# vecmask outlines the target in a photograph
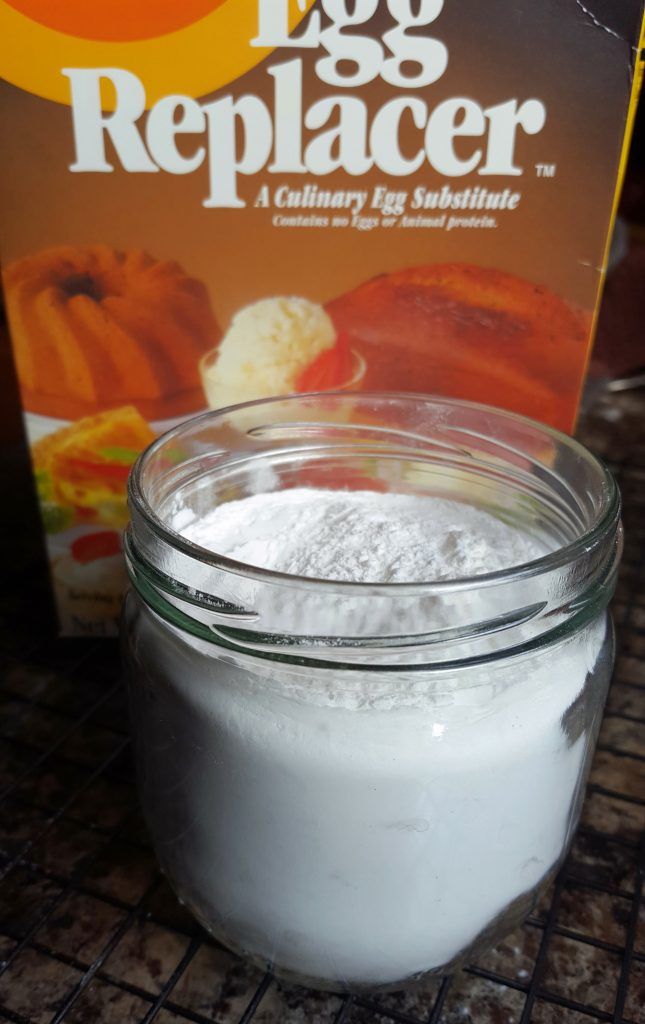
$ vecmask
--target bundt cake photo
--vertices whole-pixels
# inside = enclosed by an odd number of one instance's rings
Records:
[[[141,250],[118,251],[104,245],[82,247],[64,246],[44,250],[9,264],[3,272],[6,302],[23,402],[26,411],[70,421],[115,406],[131,404],[148,420],[160,420],[195,412],[205,405],[197,367],[201,356],[219,342],[220,334],[204,283],[186,275],[177,262],[159,261]]]
[[[375,277],[326,305],[338,332],[344,332],[353,348],[365,358],[366,368],[362,390],[408,390],[464,398],[515,410],[568,431],[572,426],[572,416],[580,386],[589,329],[589,316],[573,309],[546,288],[500,270],[466,264],[456,263],[414,267]]]

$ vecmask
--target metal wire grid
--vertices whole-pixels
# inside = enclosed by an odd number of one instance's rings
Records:
[[[138,813],[129,756],[124,692],[119,677],[117,649],[113,642],[51,641],[36,643],[18,632],[2,636],[0,824],[3,833],[0,873],[0,1019],[22,1024],[181,1024],[248,1023],[381,1024],[582,1024],[593,1021],[632,1024],[645,1023],[645,904],[643,892],[645,810],[643,728],[645,721],[645,463],[614,467],[625,497],[626,553],[614,609],[620,654],[578,836],[570,857],[547,898],[526,925],[488,955],[452,979],[429,982],[416,991],[373,998],[343,998],[284,986],[229,954],[204,934],[178,903],[159,874]]]

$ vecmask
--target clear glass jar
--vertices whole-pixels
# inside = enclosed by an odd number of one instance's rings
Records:
[[[612,666],[613,636],[607,611],[622,545],[618,491],[609,471],[575,440],[521,417],[479,405],[410,395],[353,395],[337,393],[252,403],[197,417],[162,436],[140,458],[129,481],[132,521],[125,541],[132,586],[124,613],[124,636],[142,801],[160,863],[180,897],[213,936],[256,963],[304,984],[345,991],[399,986],[428,972],[445,973],[510,931],[528,914],[564,857],[577,821]],[[219,503],[264,491],[303,485],[437,495],[476,505],[547,543],[552,553],[523,566],[455,582],[369,585],[304,579],[248,566],[201,549],[168,527],[179,510],[201,513]]]

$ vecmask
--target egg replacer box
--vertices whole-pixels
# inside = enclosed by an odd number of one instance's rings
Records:
[[[426,391],[501,405],[569,430],[573,427],[596,314],[616,196],[637,95],[643,0],[292,0],[92,0],[53,4],[48,0],[0,0],[2,148],[0,158],[4,294],[63,633],[113,633],[125,580],[121,552],[127,474],[138,452],[171,423],[207,408],[282,393],[325,389]]]

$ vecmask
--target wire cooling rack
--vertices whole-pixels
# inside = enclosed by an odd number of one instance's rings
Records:
[[[8,618],[0,639],[2,674],[0,693],[0,1019],[22,1024],[174,1024],[191,1020],[197,1024],[369,1024],[589,1024],[593,1021],[633,1024],[645,1023],[645,904],[642,899],[645,810],[645,604],[645,457],[614,465],[625,499],[626,550],[614,606],[619,655],[579,831],[567,863],[549,893],[526,924],[479,961],[444,982],[433,980],[413,991],[374,998],[345,998],[286,986],[239,960],[210,939],[182,908],[159,873],[138,811],[130,758],[125,701],[115,642],[39,639],[39,619],[31,588],[19,604],[28,567],[5,573],[2,590]]]

